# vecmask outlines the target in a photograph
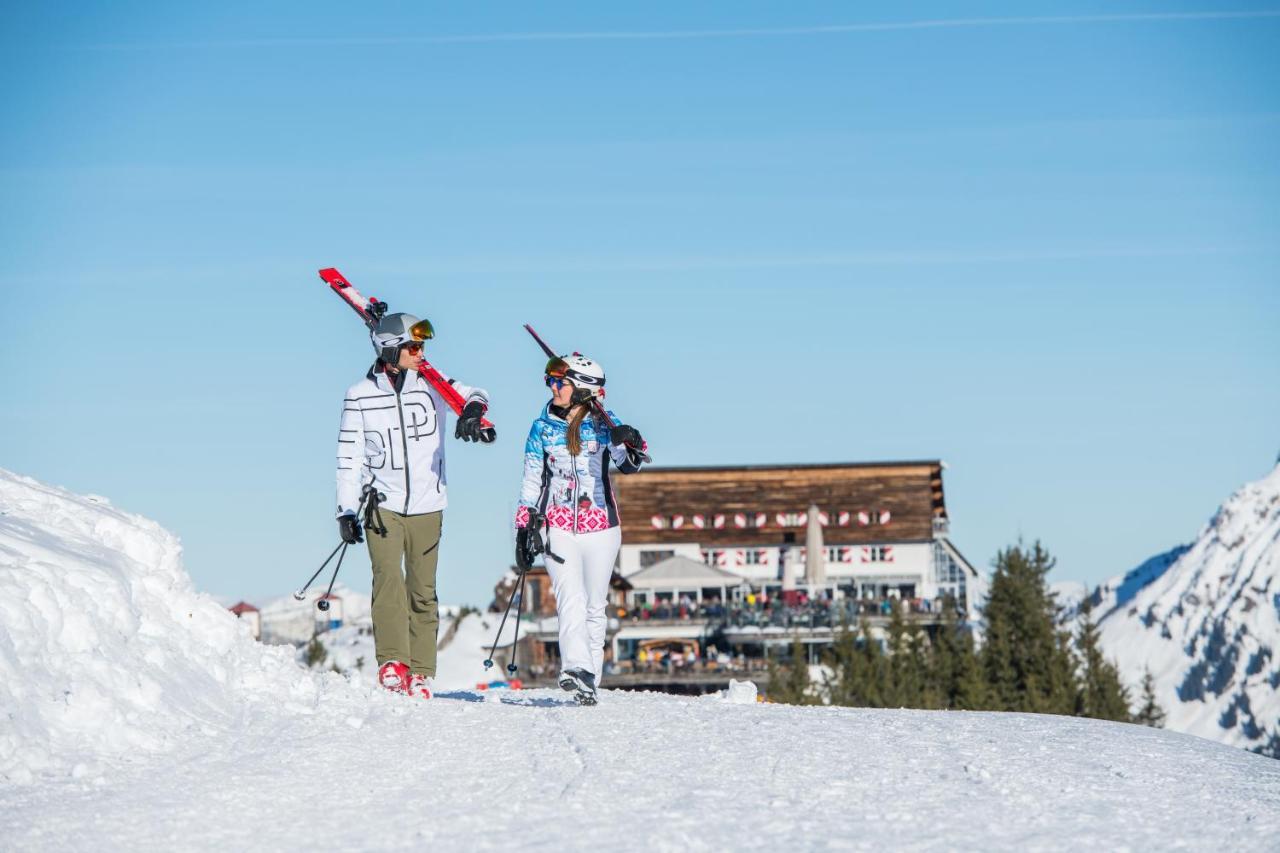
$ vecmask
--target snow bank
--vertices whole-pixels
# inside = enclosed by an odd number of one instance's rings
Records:
[[[27,784],[46,774],[70,774],[78,778],[100,776],[109,761],[167,749],[195,733],[212,734],[252,719],[256,704],[280,702],[313,707],[323,692],[346,686],[340,679],[327,682],[296,667],[290,650],[262,647],[245,634],[243,624],[212,598],[196,593],[182,566],[179,540],[152,521],[113,508],[105,498],[79,496],[0,469],[0,716],[0,779]]]

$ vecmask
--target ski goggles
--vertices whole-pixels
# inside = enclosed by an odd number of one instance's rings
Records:
[[[434,330],[431,323],[428,320],[422,319],[409,328],[409,336],[415,341],[420,342],[434,338]]]
[[[547,386],[558,390],[567,384],[571,383],[567,375],[570,371],[569,365],[563,358],[553,357],[547,362],[545,370],[545,382]]]
[[[557,356],[550,359],[546,364],[545,371],[547,377],[561,379],[565,378],[570,371],[568,363],[562,358]]]

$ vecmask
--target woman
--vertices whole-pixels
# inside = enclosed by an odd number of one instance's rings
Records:
[[[603,400],[605,376],[601,365],[579,354],[550,359],[544,377],[552,398],[533,424],[526,444],[523,482],[515,521],[517,529],[516,563],[521,572],[529,570],[535,557],[544,551],[557,605],[561,670],[559,685],[583,705],[594,705],[603,666],[603,651],[607,625],[606,608],[610,582],[621,541],[618,509],[608,473],[611,460],[623,475],[639,472],[646,445],[637,429],[620,423],[611,428],[591,412],[593,401]],[[547,531],[545,550],[538,530],[545,524]]]

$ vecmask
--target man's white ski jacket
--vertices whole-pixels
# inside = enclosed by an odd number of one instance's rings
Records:
[[[349,389],[344,400],[337,453],[337,514],[356,513],[364,486],[369,484],[385,497],[382,507],[407,515],[425,514],[446,508],[445,438],[447,434],[449,408],[439,393],[417,371],[406,374],[403,386],[398,393],[386,373],[374,366],[364,378]],[[467,402],[477,401],[488,407],[486,391],[449,380]]]

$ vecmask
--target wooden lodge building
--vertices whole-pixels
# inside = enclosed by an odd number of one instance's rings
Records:
[[[635,604],[688,597],[696,601],[716,596],[727,602],[749,590],[769,597],[780,595],[790,576],[808,598],[904,599],[936,602],[949,593],[972,618],[981,597],[979,574],[947,539],[949,528],[940,461],[727,467],[656,467],[634,477],[616,478],[624,539],[618,569],[634,588],[631,594]],[[715,577],[704,576],[698,585],[682,584],[667,571],[652,577],[655,566],[677,555],[718,570]],[[822,556],[817,568],[807,559],[811,512],[815,511]]]
[[[675,651],[706,664],[716,652],[737,662],[761,659],[767,650],[788,650],[793,639],[800,634],[814,657],[835,638],[833,622],[779,625],[776,616],[822,602],[882,627],[890,607],[899,607],[926,623],[935,623],[944,597],[951,596],[972,622],[985,592],[981,576],[948,539],[949,525],[942,480],[943,463],[935,461],[745,466],[650,467],[637,476],[615,478],[623,541],[612,589],[607,657],[625,674],[637,672],[637,662]],[[528,578],[528,647],[521,658],[547,672],[555,668],[557,634],[554,604],[545,570],[536,570]],[[661,689],[665,685],[641,680],[635,685]],[[767,607],[772,622],[758,618]]]

